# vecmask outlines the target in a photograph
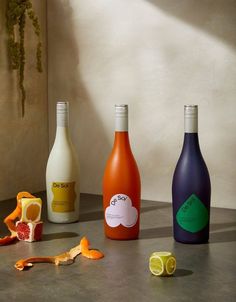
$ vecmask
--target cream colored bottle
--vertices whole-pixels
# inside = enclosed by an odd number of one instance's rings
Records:
[[[79,202],[80,198],[79,181],[79,174],[78,159],[70,137],[68,124],[69,114],[69,103],[61,101],[57,103],[57,122],[56,137],[48,159],[46,171],[47,206],[48,212],[48,217],[49,221],[57,223],[68,223],[78,221],[79,217]]]

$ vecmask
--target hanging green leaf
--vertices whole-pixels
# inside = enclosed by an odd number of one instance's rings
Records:
[[[24,85],[25,56],[25,50],[24,46],[25,36],[25,25],[26,15],[31,20],[34,32],[38,39],[36,50],[36,68],[38,72],[42,72],[42,64],[41,60],[42,56],[42,44],[40,38],[40,26],[38,20],[38,18],[33,10],[31,0],[7,0],[6,19],[6,23],[8,38],[8,49],[10,64],[11,68],[18,70],[19,79],[18,83],[21,94],[21,99],[22,117],[25,113],[25,107],[26,93]]]

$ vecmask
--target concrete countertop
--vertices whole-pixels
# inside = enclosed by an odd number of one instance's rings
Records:
[[[35,243],[20,242],[7,246],[0,246],[0,301],[51,301],[81,301],[85,302],[128,301],[158,301],[162,302],[171,301],[227,301],[225,302],[236,301],[236,288],[235,284],[236,270],[236,210],[212,208],[211,215],[211,231],[209,244],[197,245],[187,245],[174,242],[172,235],[172,213],[171,204],[161,202],[143,201],[141,215],[141,230],[139,240],[127,241],[115,241],[105,238],[103,231],[103,223],[102,200],[101,196],[82,194],[81,199],[81,218],[79,223],[67,224],[54,224],[45,222],[43,240]],[[85,234],[91,242],[91,247],[97,248],[104,252],[105,256],[102,260],[94,261],[78,256],[73,264],[68,266],[57,266],[44,263],[38,264],[26,271],[19,272],[14,268],[14,264],[18,259],[37,256],[57,255],[78,244]],[[172,251],[177,257],[177,269],[174,277],[154,277],[149,271],[148,264],[149,256],[153,251]],[[15,207],[16,200],[0,201],[0,236],[2,237],[8,233],[1,220]],[[45,193],[35,194],[46,202]],[[44,206],[44,218],[46,208]]]

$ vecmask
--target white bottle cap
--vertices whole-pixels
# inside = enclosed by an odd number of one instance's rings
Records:
[[[64,101],[60,101],[58,102],[57,103],[57,126],[62,127],[66,127],[68,126],[69,114],[69,102]]]
[[[127,132],[128,130],[128,105],[125,105],[121,104],[123,105],[115,105],[115,131],[120,132]]]
[[[185,105],[184,108],[184,125],[185,133],[197,133],[198,131],[198,106],[196,105]]]

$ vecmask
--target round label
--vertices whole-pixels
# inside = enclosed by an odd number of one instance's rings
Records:
[[[111,198],[110,202],[110,206],[106,208],[105,213],[105,219],[107,224],[111,227],[116,227],[120,225],[122,225],[125,227],[129,228],[135,225],[137,221],[138,217],[138,213],[137,208],[133,207],[131,199],[127,195],[123,194],[116,194]]]

